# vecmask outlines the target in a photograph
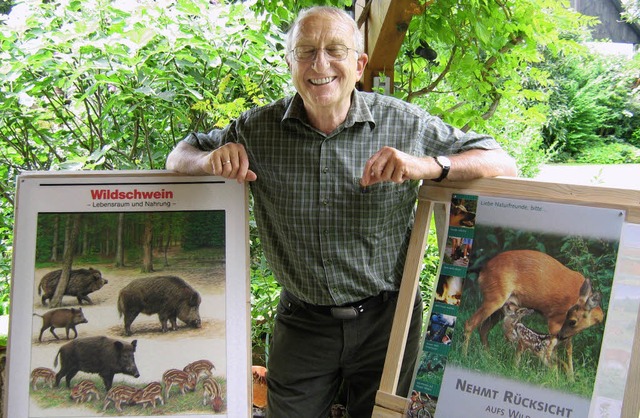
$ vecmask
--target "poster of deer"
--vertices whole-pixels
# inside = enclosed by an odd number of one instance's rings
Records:
[[[616,353],[624,358],[625,344],[633,340],[633,333],[608,337],[604,331],[617,327],[607,322],[613,314],[613,292],[618,260],[624,213],[619,210],[513,199],[454,194],[449,215],[449,225],[434,303],[428,320],[411,400],[410,416],[433,416],[438,418],[531,417],[615,417],[620,405],[626,376],[625,365],[613,369],[605,357]],[[634,319],[630,314],[626,322],[633,329]],[[604,403],[610,409],[603,413]]]
[[[141,172],[27,173],[18,177],[17,204],[8,359],[8,393],[5,417],[85,417],[110,416],[233,417],[250,415],[250,331],[248,269],[248,212],[245,186],[221,178],[179,176],[163,171]]]

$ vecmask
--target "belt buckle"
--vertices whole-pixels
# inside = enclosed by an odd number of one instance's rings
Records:
[[[351,306],[347,306],[345,307],[332,307],[330,311],[333,318],[337,319],[346,320],[354,319],[358,317],[359,313],[358,308]]]

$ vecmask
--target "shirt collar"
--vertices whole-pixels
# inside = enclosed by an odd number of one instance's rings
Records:
[[[369,108],[364,98],[364,94],[355,89],[353,90],[352,97],[352,104],[345,120],[341,126],[343,128],[347,128],[359,123],[370,123],[372,130],[375,126],[375,121]],[[303,101],[300,95],[296,93],[291,99],[282,119],[283,122],[288,119],[297,119],[306,124],[309,125],[309,121],[305,110]]]

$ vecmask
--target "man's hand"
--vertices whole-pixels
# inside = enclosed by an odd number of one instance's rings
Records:
[[[425,178],[430,175],[430,171],[440,169],[434,161],[431,165],[428,160],[410,155],[391,147],[383,147],[366,162],[360,183],[365,187],[381,182],[389,181],[397,183],[402,183],[407,180],[417,180]],[[440,174],[434,172],[432,177],[436,177]]]
[[[209,170],[212,174],[236,180],[240,183],[247,181],[253,181],[257,179],[257,175],[249,169],[249,160],[243,145],[235,143],[228,143],[209,153],[206,158],[204,169]]]
[[[230,179],[234,179],[241,183],[247,181],[253,181],[257,179],[257,175],[249,168],[249,162],[244,145],[233,143],[226,144],[213,151],[202,151],[185,142],[180,142],[168,156],[166,164],[167,169],[178,172],[193,175],[198,175],[211,174]]]

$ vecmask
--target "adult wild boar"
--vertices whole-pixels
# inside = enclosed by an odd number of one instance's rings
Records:
[[[71,270],[68,284],[63,295],[74,296],[77,298],[79,305],[83,300],[93,305],[92,300],[87,295],[100,289],[109,282],[103,278],[99,270],[93,268],[83,269]],[[44,275],[40,282],[38,289],[38,295],[42,294],[42,304],[45,305],[47,300],[52,298],[54,294],[60,278],[62,270],[54,270]]]
[[[200,294],[182,279],[175,276],[161,276],[136,279],[132,281],[119,292],[118,309],[120,316],[124,316],[124,326],[126,335],[132,335],[131,324],[140,313],[151,315],[157,313],[162,327],[162,332],[167,332],[167,321],[171,321],[172,331],[177,329],[176,319],[179,319],[188,325],[198,329],[201,325],[201,321],[199,313],[199,307],[201,300]]]
[[[107,392],[111,387],[115,373],[123,373],[138,378],[139,374],[135,361],[134,355],[138,341],[134,340],[130,343],[101,336],[76,339],[62,346],[59,350],[54,361],[54,367],[57,367],[59,356],[60,360],[60,370],[56,375],[55,387],[58,387],[62,378],[66,376],[66,384],[69,389],[71,380],[79,371],[90,373],[97,373],[102,378]]]

